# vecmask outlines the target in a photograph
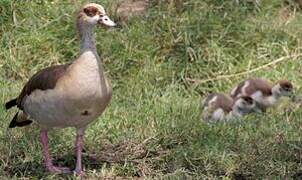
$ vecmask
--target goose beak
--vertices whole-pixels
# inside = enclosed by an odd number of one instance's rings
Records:
[[[103,26],[109,27],[113,27],[116,26],[116,23],[111,20],[107,15],[105,15],[99,18],[101,19],[98,21],[98,25],[99,24]]]

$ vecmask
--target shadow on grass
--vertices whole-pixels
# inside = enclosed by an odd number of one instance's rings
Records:
[[[90,149],[89,152],[84,151],[82,161],[86,172],[93,170],[101,171],[105,164],[107,168],[116,165],[132,164],[133,170],[126,175],[128,177],[156,177],[158,172],[165,174],[173,174],[180,168],[184,168],[192,172],[198,172],[190,164],[182,163],[181,167],[176,164],[173,153],[172,154],[168,147],[157,149],[154,152],[147,148],[149,143],[143,142],[138,143],[126,141],[115,144],[108,143],[103,145],[101,149],[96,152]],[[278,141],[264,148],[269,151],[263,151],[254,155],[260,158],[274,157],[273,162],[281,163],[285,166],[292,164],[302,164],[302,141],[286,141],[281,136]],[[45,172],[44,168],[40,161],[34,161],[23,163],[17,158],[21,155],[17,157],[10,157],[10,162],[16,162],[18,163],[8,165],[5,169],[6,176],[11,177],[23,178],[26,177],[37,178],[42,179],[53,174]],[[259,167],[250,166],[250,161],[240,169],[244,169],[229,174],[222,169],[211,171],[203,171],[203,162],[202,161],[194,165],[199,167],[199,172],[206,174],[211,174],[218,177],[221,176],[228,176],[234,179],[251,179],[257,176],[264,177],[268,175],[263,171],[259,171]],[[76,157],[70,152],[61,156],[56,156],[53,161],[55,165],[67,167],[74,169],[76,162]],[[302,178],[302,171],[297,168],[287,170],[286,174],[279,174],[277,170],[270,175],[283,176],[287,178],[300,179]],[[57,178],[61,177],[64,179],[71,176],[69,175],[58,175]],[[160,164],[166,164],[161,168],[156,166]],[[178,149],[174,145],[172,149]],[[182,144],[179,146],[186,146],[188,145]],[[122,176],[126,174],[117,174]]]
[[[302,163],[302,141],[284,141],[279,143],[278,143],[275,145],[278,150],[278,151],[275,157],[276,157],[276,160],[287,162]]]
[[[32,161],[28,162],[7,166],[5,169],[5,172],[8,177],[27,177],[25,176],[33,177],[42,178],[50,174],[50,173],[46,172],[42,162]],[[98,169],[100,169],[105,162],[97,159],[94,155],[86,154],[84,152],[82,159],[82,163],[84,164],[85,170]],[[71,154],[67,154],[60,157],[55,158],[53,161],[54,165],[57,166],[63,167],[67,167],[71,169],[75,169],[76,159],[77,158],[73,155]],[[59,176],[64,177],[68,175],[61,174],[63,175],[59,175]],[[12,158],[12,162],[13,160],[15,158]]]
[[[131,175],[138,177],[147,174],[145,170],[152,171],[150,168],[146,169],[144,165],[144,161],[145,159],[155,155],[154,153],[147,150],[144,143],[125,142],[121,142],[117,144],[105,144],[101,150],[95,153],[87,152],[83,149],[82,159],[82,163],[84,167],[84,171],[97,170],[101,169],[105,163],[107,168],[114,164],[118,164],[123,165],[127,162],[130,162],[134,164],[136,171]],[[27,177],[44,178],[51,174],[45,171],[42,161],[33,161],[22,163],[22,161],[18,160],[21,156],[23,160],[24,158],[22,154],[10,156],[10,162],[18,162],[14,164],[10,163],[4,170],[7,177],[13,177],[22,178]],[[61,167],[67,167],[71,169],[75,169],[76,161],[76,157],[73,153],[69,153],[64,155],[58,155],[53,157],[53,165]],[[58,177],[66,177],[71,174],[63,175],[58,175]]]
[[[300,164],[302,163],[302,141],[283,141],[283,142],[276,144],[276,146],[279,150],[278,154],[276,154],[276,160],[282,161],[285,162],[289,162],[293,163]],[[289,172],[288,177],[290,177],[294,179],[302,179],[302,173],[301,169],[290,169],[291,172]]]

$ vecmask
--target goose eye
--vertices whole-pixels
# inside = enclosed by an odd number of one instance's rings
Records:
[[[94,6],[91,6],[84,8],[84,10],[83,10],[86,15],[90,17],[92,17],[96,15],[98,11],[97,8],[93,7]]]

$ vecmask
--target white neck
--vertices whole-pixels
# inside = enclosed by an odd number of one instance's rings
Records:
[[[277,85],[275,85],[272,89],[272,94],[273,98],[277,100],[278,99],[281,97],[280,86],[278,83]]]
[[[100,59],[96,50],[95,40],[93,30],[93,25],[85,24],[82,22],[77,21],[77,27],[79,32],[80,40],[80,56],[89,51],[92,52],[95,57],[91,59],[96,59],[98,66],[98,70],[101,76],[101,81],[105,81],[104,76],[104,72],[101,60]],[[81,60],[85,60],[85,58],[80,58]]]
[[[243,115],[243,113],[238,106],[234,105],[231,112],[229,113],[232,114],[233,117],[242,117]]]
[[[228,121],[235,118],[239,118],[243,116],[243,114],[241,110],[240,109],[237,104],[234,104],[232,108],[232,112],[231,110],[226,116],[226,120]]]
[[[225,118],[226,120],[227,121],[228,121],[238,118],[242,117],[242,114],[239,113],[239,111],[233,110],[231,111],[227,114]]]
[[[97,56],[96,46],[95,44],[95,40],[93,32],[93,25],[86,24],[79,22],[77,24],[80,37],[80,54],[82,54],[87,51],[91,51]]]

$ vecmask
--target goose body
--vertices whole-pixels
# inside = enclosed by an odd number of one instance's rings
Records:
[[[89,3],[84,6],[79,13],[77,19],[77,26],[80,36],[80,54],[72,63],[61,65],[51,66],[40,71],[33,75],[25,85],[20,94],[17,98],[13,99],[6,103],[6,110],[15,106],[19,107],[19,111],[14,117],[9,126],[11,128],[29,125],[34,119],[41,128],[40,135],[40,141],[42,145],[44,162],[46,169],[51,172],[60,173],[67,173],[71,171],[67,168],[54,166],[52,162],[51,156],[48,150],[48,138],[47,133],[49,129],[56,128],[75,127],[77,132],[75,145],[77,159],[75,171],[77,175],[82,175],[82,167],[81,156],[83,145],[83,138],[86,127],[91,122],[97,119],[103,112],[111,100],[112,90],[110,84],[105,75],[101,61],[96,50],[95,42],[93,32],[93,27],[98,24],[104,26],[115,26],[115,23],[109,19],[103,7],[94,3]]]
[[[46,129],[54,127],[75,127],[79,128],[84,127],[99,116],[101,115],[110,100],[112,92],[110,85],[103,72],[102,67],[98,58],[92,51],[85,51],[80,57],[67,67],[63,75],[58,79],[54,88],[46,90],[34,90],[24,101],[24,112],[30,115],[31,118],[37,121],[39,125]]]

